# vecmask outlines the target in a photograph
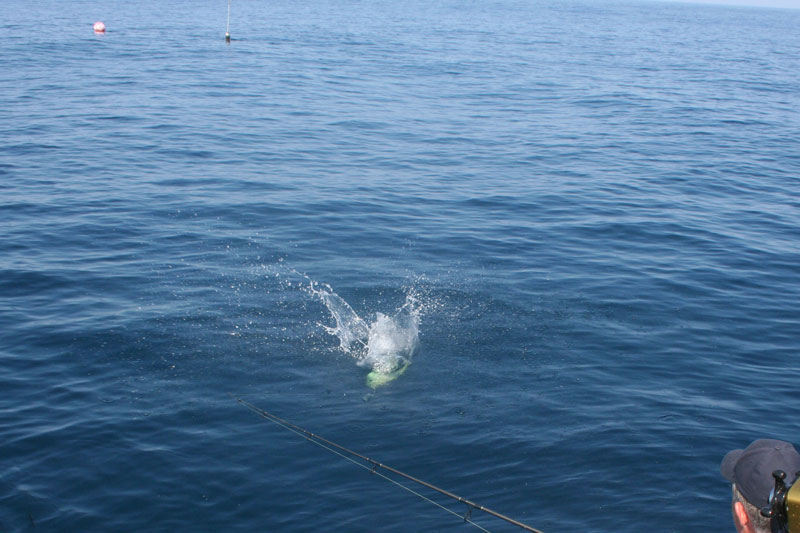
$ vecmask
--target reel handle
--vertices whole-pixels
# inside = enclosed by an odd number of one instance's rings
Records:
[[[775,486],[770,496],[768,505],[760,509],[761,515],[767,518],[772,518],[779,515],[781,509],[784,503],[785,497],[787,490],[785,482],[786,474],[783,470],[773,470],[772,475],[775,480]]]

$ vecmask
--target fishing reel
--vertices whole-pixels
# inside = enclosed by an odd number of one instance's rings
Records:
[[[795,482],[800,475],[800,471],[796,473],[795,481],[788,485],[785,483],[786,473],[781,470],[776,470],[771,473],[775,480],[775,486],[770,493],[768,505],[759,510],[763,516],[771,519],[771,533],[800,533],[800,483]]]

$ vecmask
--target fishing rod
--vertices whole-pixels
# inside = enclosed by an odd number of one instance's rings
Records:
[[[472,509],[477,509],[532,533],[543,533],[541,531],[469,500],[398,470],[324,438],[239,398],[235,398],[238,402],[260,416],[287,429],[311,442],[336,454],[408,491],[475,526],[484,531],[489,531],[471,520]],[[382,469],[432,490],[466,505],[467,513],[463,516],[445,507],[387,476],[380,473],[377,469]],[[372,465],[372,468],[354,460],[350,457],[356,457]]]

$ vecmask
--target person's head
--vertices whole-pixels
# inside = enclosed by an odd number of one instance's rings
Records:
[[[721,473],[733,486],[732,510],[734,522],[739,533],[771,533],[771,520],[760,515],[760,508],[768,506],[770,493],[775,486],[775,481],[772,475],[773,470],[783,470],[787,475],[785,482],[790,485],[794,480],[796,472],[800,471],[800,456],[791,443],[769,439],[759,439],[750,444],[746,449],[733,450],[726,455],[721,464]]]

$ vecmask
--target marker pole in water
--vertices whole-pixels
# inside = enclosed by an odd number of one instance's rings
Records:
[[[226,26],[226,30],[225,39],[228,44],[231,41],[229,29],[230,25],[230,12],[231,0],[228,0],[227,21]]]
[[[443,489],[358,453],[326,439],[243,400],[232,396],[238,402],[263,418],[272,422],[341,457],[371,472],[460,518],[485,532],[489,531],[471,520],[471,513],[473,509],[479,510],[516,526],[531,533],[542,533],[541,531],[532,527],[461,497]],[[382,469],[462,503],[467,506],[467,513],[462,516],[387,476],[377,470]],[[361,462],[354,460],[359,458]]]

